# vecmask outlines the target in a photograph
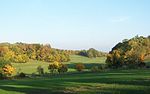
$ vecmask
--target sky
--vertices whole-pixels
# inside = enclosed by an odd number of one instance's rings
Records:
[[[13,43],[17,42],[34,43],[38,43],[45,44],[50,43],[53,48],[66,49],[78,50],[82,49],[95,48],[95,49],[107,52],[111,50],[111,48],[124,39],[129,39],[137,35],[142,36],[146,36],[150,35],[150,0],[0,0],[0,42],[8,42]]]

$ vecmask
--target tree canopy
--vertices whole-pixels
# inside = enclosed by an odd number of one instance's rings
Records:
[[[83,50],[79,51],[79,53],[78,54],[82,56],[87,56],[85,57],[93,58],[105,56],[108,54],[97,50],[93,48],[88,49],[90,50]]]
[[[135,66],[139,66],[145,63],[144,62],[145,57],[149,55],[150,53],[150,37],[144,37],[142,36],[138,37],[140,36],[135,36],[135,37],[129,40],[126,39],[119,43],[114,47],[112,49],[109,53],[107,57],[106,64],[107,62],[108,66],[113,67],[111,66],[116,67],[120,67],[124,65],[131,65],[131,64]]]
[[[48,44],[46,45],[38,44],[34,44],[18,43],[13,44],[7,43],[1,43],[0,46],[0,57],[3,57],[4,59],[9,60],[12,62],[21,63],[25,63],[29,61],[30,59],[43,61],[50,62],[56,61],[61,62],[65,62],[70,60],[69,55],[69,54],[62,50],[51,48],[52,47]]]

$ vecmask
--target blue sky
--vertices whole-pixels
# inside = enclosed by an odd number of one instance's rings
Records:
[[[150,0],[0,0],[0,42],[8,42],[13,43],[17,42],[36,43],[51,43],[52,47],[64,49],[87,49],[92,47],[104,51],[109,51],[117,43],[125,39],[131,38],[137,35],[147,36],[150,35]]]

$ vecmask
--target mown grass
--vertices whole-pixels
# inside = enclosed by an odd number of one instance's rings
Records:
[[[75,93],[82,94],[127,94],[149,94],[150,90],[150,70],[146,70],[142,69],[144,70],[114,70],[105,72],[95,73],[86,73],[82,74],[82,73],[69,75],[67,74],[63,75],[59,75],[51,76],[47,78],[26,79],[18,80],[10,80],[0,81],[0,93],[3,94],[52,94],[50,93],[61,94],[68,93],[68,94],[72,93],[77,94]]]
[[[90,67],[95,65],[104,64],[105,62],[106,57],[94,58],[90,59],[92,58],[89,58],[81,56],[76,55],[72,55],[71,57],[71,61],[67,62],[63,62],[63,63],[68,65],[69,69],[69,71],[75,71],[75,64],[78,63],[84,63],[86,67],[86,68],[90,68]],[[23,72],[29,74],[36,73],[37,70],[36,70],[38,66],[39,66],[41,65],[44,69],[45,72],[50,72],[48,71],[48,67],[49,63],[48,62],[36,61],[31,60],[30,62],[24,63],[13,63],[13,65],[16,69],[16,71],[20,70],[21,68],[21,72]]]
[[[9,80],[1,80],[0,83],[0,94],[54,94],[83,94],[132,94],[149,94],[150,90],[150,69],[144,69],[124,70],[111,70],[100,72],[95,73],[85,72],[83,73],[75,72],[73,68],[76,63],[80,63],[81,62],[85,64],[87,69],[88,68],[89,68],[96,65],[103,64],[106,58],[105,57],[93,59],[88,58],[74,55],[75,56],[71,56],[71,61],[69,62],[62,62],[69,66],[69,73],[65,74],[58,75],[58,74],[54,75],[50,75],[46,77],[27,78],[23,79]],[[30,61],[30,62],[23,64],[19,64],[15,63],[13,64],[17,69],[17,71],[20,67],[22,72],[30,74],[37,71],[36,70],[37,66],[41,65],[47,73],[48,71],[47,67],[49,63],[45,62],[35,61]],[[147,64],[148,62],[149,64],[150,60],[146,60]]]

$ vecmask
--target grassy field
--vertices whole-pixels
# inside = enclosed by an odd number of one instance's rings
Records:
[[[75,64],[81,62],[85,64],[87,69],[88,68],[89,68],[96,65],[103,64],[106,58],[105,57],[92,59],[80,56],[79,56],[73,55],[75,56],[71,56],[71,61],[69,62],[62,62],[69,66],[69,71],[74,71],[74,72],[70,72],[66,74],[62,74],[58,75],[59,74],[52,75],[45,77],[27,78],[23,79],[9,80],[0,80],[0,94],[49,94],[53,93],[58,94],[105,94],[149,94],[150,90],[150,69],[144,69],[124,70],[109,70],[101,72],[95,73],[86,72],[86,71],[83,73],[77,72],[76,73],[73,68]],[[20,64],[14,63],[13,64],[17,69],[18,70],[20,68],[22,72],[29,74],[34,73],[36,72],[36,68],[40,65],[44,68],[47,73],[48,71],[47,69],[48,63],[44,62],[36,61],[31,61],[29,62],[24,64]],[[147,64],[148,62],[149,64],[150,60],[146,60]]]
[[[127,94],[149,94],[150,90],[150,70],[114,70],[112,71],[105,72],[99,73],[86,73],[82,74],[78,73],[79,74],[65,75],[58,75],[52,76],[48,78],[25,79],[17,80],[10,80],[0,81],[0,94],[52,94],[50,93],[61,94],[67,93],[70,94],[70,93],[77,94],[75,93],[82,94]]]
[[[86,57],[74,55],[71,56],[71,61],[69,62],[63,62],[63,63],[68,65],[69,69],[69,71],[75,71],[74,67],[76,63],[84,63],[86,67],[86,68],[90,68],[90,67],[95,65],[104,64],[105,62],[106,57],[96,58],[91,59]],[[16,71],[20,70],[21,68],[21,72],[28,73],[26,74],[36,73],[36,68],[40,65],[44,68],[45,72],[50,72],[48,71],[48,67],[49,63],[46,62],[36,61],[31,61],[27,63],[13,63],[13,65],[16,69]]]

